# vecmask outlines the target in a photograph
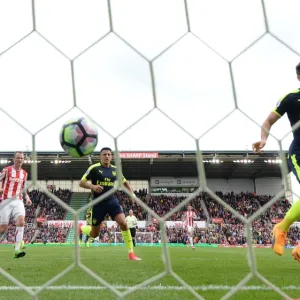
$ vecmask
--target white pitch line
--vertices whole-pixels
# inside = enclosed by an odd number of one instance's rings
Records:
[[[51,286],[44,288],[47,290],[104,290],[108,288],[101,286],[89,286],[85,285],[81,286],[73,285],[60,285],[56,286]],[[204,285],[200,286],[192,286],[193,290],[208,291],[226,290],[230,290],[235,286],[222,285]],[[183,286],[179,286],[158,285],[154,286],[149,286],[137,289],[140,290],[172,290],[176,291],[187,290],[187,288]],[[241,290],[248,291],[262,291],[273,290],[269,287],[265,286],[254,285],[249,286],[241,287]],[[22,290],[19,286],[0,286],[0,291],[11,291]],[[300,286],[288,285],[290,286],[285,286],[279,288],[285,290],[300,290]],[[113,285],[118,290],[125,290],[133,286],[119,285]],[[29,289],[35,290],[41,287],[39,286],[28,286]]]

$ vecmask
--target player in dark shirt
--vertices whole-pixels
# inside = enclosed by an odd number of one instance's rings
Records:
[[[82,226],[82,232],[91,237],[95,238],[99,235],[101,222],[105,219],[106,213],[110,215],[111,219],[117,222],[121,229],[123,238],[128,250],[130,260],[142,260],[136,256],[133,251],[133,244],[131,234],[126,222],[123,210],[118,200],[114,195],[109,193],[113,188],[117,179],[117,170],[115,166],[111,165],[112,155],[112,150],[106,147],[101,149],[100,154],[100,162],[89,167],[79,183],[80,187],[92,190],[92,198],[95,199],[103,195],[108,194],[100,203],[95,204],[92,208],[92,224],[90,225]],[[134,199],[135,196],[131,187],[123,175],[122,176],[123,184],[132,194]],[[91,183],[87,182],[91,180]]]
[[[256,153],[260,153],[265,145],[271,128],[286,112],[292,128],[300,119],[300,88],[287,94],[279,100],[274,110],[269,115],[262,125],[261,134],[261,140],[252,144],[253,151]],[[273,251],[277,254],[281,256],[284,254],[284,247],[287,233],[290,227],[295,221],[300,219],[300,201],[296,201],[287,213],[282,221],[274,226],[272,235]],[[300,184],[300,128],[293,130],[293,140],[289,148],[288,163],[289,171],[292,171]],[[294,259],[300,261],[300,248],[297,246],[292,252]],[[300,81],[300,62],[296,67],[296,72],[298,80]]]

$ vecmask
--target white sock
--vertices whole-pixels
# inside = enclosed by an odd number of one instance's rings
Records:
[[[6,232],[2,232],[4,233],[0,233],[0,243],[2,240],[5,236]]]
[[[16,227],[15,243],[15,251],[19,251],[20,249],[21,244],[23,239],[24,229],[24,227]]]
[[[190,245],[191,246],[193,246],[193,237],[189,237]]]

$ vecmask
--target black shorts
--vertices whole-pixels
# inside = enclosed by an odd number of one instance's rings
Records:
[[[287,160],[289,172],[292,171],[297,179],[300,184],[300,150],[298,153],[298,151],[294,153],[294,151],[290,151],[289,153],[288,160]]]
[[[104,200],[104,201],[97,204],[92,207],[92,225],[95,226],[99,225],[104,219],[107,213],[111,218],[112,220],[119,214],[123,213],[123,210],[117,198],[110,198],[112,199]]]
[[[131,233],[131,236],[134,238],[136,235],[136,229],[134,226],[133,228],[129,228]]]

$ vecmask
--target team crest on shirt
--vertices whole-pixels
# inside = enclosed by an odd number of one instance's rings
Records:
[[[95,224],[97,223],[97,219],[95,218],[94,217],[92,221],[94,225]]]
[[[115,176],[116,176],[116,171],[112,171],[112,175]]]

